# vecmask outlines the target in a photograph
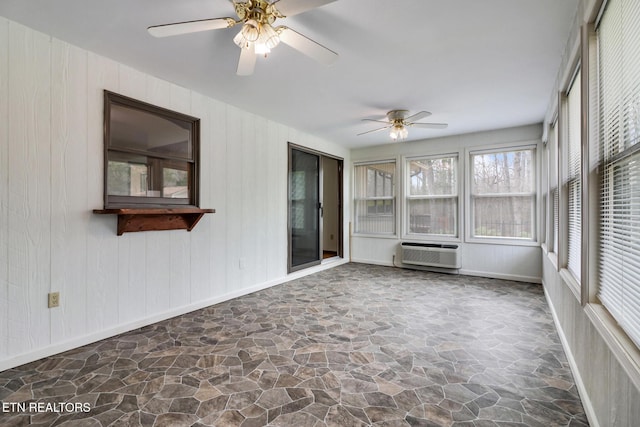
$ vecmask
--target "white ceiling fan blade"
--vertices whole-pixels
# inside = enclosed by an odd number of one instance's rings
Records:
[[[362,121],[367,121],[379,123],[383,123],[389,125],[391,125],[392,124],[388,121],[381,120],[369,119],[362,119]]]
[[[371,130],[361,133],[357,134],[357,136],[359,136],[363,135],[380,131],[391,128],[392,126],[393,125],[389,125],[384,127]]]
[[[414,122],[432,115],[432,113],[427,111],[421,111],[419,112],[406,118],[405,119],[406,122]]]
[[[332,65],[338,58],[338,54],[301,34],[285,26],[281,26],[277,28],[277,30],[281,41],[311,58],[325,65]]]
[[[422,128],[437,129],[444,129],[448,127],[448,123],[409,123],[408,125],[410,126]]]
[[[190,21],[152,26],[148,27],[148,31],[152,36],[159,37],[164,37],[211,30],[229,28],[237,23],[234,19],[226,17],[227,18],[219,18]]]
[[[238,64],[237,69],[237,75],[242,76],[247,76],[253,74],[255,66],[256,60],[256,56],[253,43],[248,47],[241,49],[241,53]]]
[[[277,10],[281,14],[286,17],[295,15],[306,11],[315,8],[322,6],[326,4],[333,2],[337,0],[279,0],[273,3],[273,4]]]

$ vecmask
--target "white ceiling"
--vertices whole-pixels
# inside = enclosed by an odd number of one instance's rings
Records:
[[[409,141],[535,123],[543,120],[579,0],[342,0],[278,21],[337,52],[341,56],[333,66],[325,67],[283,44],[274,49],[268,58],[258,58],[254,75],[240,78],[235,73],[240,51],[232,40],[239,27],[164,38],[154,38],[145,31],[148,26],[174,22],[221,17],[237,17],[229,0],[0,0],[0,15],[80,47],[129,65],[139,70],[197,91],[222,101],[344,146],[353,148],[389,143],[387,131],[355,136],[378,126],[361,120],[382,118],[390,109],[427,110],[434,114],[425,121],[450,123],[447,130],[409,128]]]

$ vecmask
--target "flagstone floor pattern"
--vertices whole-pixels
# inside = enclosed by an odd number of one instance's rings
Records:
[[[423,272],[351,263],[193,312],[0,373],[0,401],[4,403],[88,403],[89,412],[58,412],[0,411],[1,426],[296,426],[445,426],[468,427],[501,426],[588,426],[585,414],[540,285]]]

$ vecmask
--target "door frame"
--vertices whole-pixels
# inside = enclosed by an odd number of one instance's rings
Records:
[[[287,271],[290,273],[317,265],[320,265],[323,261],[323,215],[319,213],[323,206],[324,196],[323,173],[323,159],[328,158],[338,160],[338,229],[337,256],[342,258],[344,249],[344,163],[344,159],[340,157],[289,142],[288,143],[287,189],[287,240],[288,244],[287,253]],[[319,220],[318,235],[318,248],[319,259],[311,262],[296,266],[292,266],[292,239],[293,233],[291,219],[291,200],[290,175],[292,164],[292,150],[296,150],[318,156],[319,158],[318,169],[318,193],[319,197],[318,216]]]

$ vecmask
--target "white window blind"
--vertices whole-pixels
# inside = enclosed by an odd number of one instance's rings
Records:
[[[395,228],[395,171],[396,167],[395,162],[382,162],[378,163],[362,164],[355,166],[355,233],[372,234],[395,234]]]
[[[598,27],[598,70],[599,162],[601,176],[599,298],[612,315],[635,343],[640,347],[640,98],[640,2],[636,0],[609,0]]]
[[[552,190],[553,204],[553,250],[557,255],[558,247],[559,220],[559,196],[558,189],[557,187]]]
[[[551,216],[552,225],[550,228],[550,233],[551,231],[549,250],[552,252],[557,253],[558,248],[559,206],[558,179],[558,131],[557,120],[552,127],[549,155],[549,194],[551,210]]]
[[[581,126],[580,122],[581,108],[581,82],[579,71],[567,94],[567,120],[566,169],[565,184],[568,196],[568,247],[567,268],[579,282],[581,269],[581,153]]]
[[[458,168],[457,155],[441,157],[431,157],[407,160],[406,172],[407,176],[407,215],[408,219],[407,232],[413,234],[451,236],[457,236],[458,200],[457,180]]]

